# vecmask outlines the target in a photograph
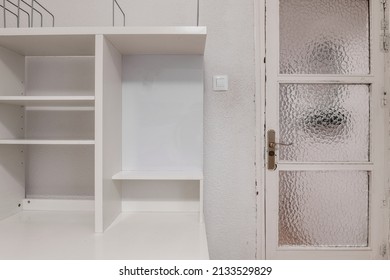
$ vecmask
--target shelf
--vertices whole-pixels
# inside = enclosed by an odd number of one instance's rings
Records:
[[[94,145],[96,141],[92,140],[42,140],[22,139],[0,139],[0,145]]]
[[[125,55],[134,54],[203,54],[204,52],[207,31],[205,27],[76,27],[59,27],[55,28],[4,28],[0,29],[0,46],[4,47],[25,56],[91,56],[95,55],[95,35],[105,35],[120,52]]]
[[[206,27],[152,27],[150,28],[130,29],[131,34],[127,33],[127,28],[122,29],[124,33],[120,33],[120,29],[114,33],[112,32],[105,34],[108,39],[118,50],[122,55],[145,54],[203,54],[205,49],[206,35]]]
[[[28,56],[93,56],[95,52],[95,34],[77,34],[77,28],[2,28],[0,31],[0,46],[4,47],[21,55]]]
[[[208,259],[206,234],[203,219],[203,173],[201,166],[203,152],[203,61],[207,32],[206,27],[61,27],[57,28],[0,28],[0,55],[7,59],[2,69],[2,94],[17,94],[13,96],[0,96],[2,120],[1,158],[0,165],[6,171],[1,173],[1,197],[9,196],[3,217],[9,217],[0,221],[0,249],[0,258],[47,259]],[[160,148],[162,161],[151,159],[151,164],[145,164],[134,159],[135,164],[121,166],[122,156],[127,154],[122,149],[123,124],[130,123],[131,118],[124,118],[122,112],[123,85],[129,81],[124,76],[127,60],[144,58],[150,61],[131,68],[144,71],[133,79],[141,84],[141,95],[149,89],[144,83],[144,73],[148,76],[156,71],[163,74],[153,83],[159,93],[163,91],[173,92],[172,101],[178,93],[183,100],[190,98],[190,102],[178,103],[182,109],[172,115],[168,106],[162,108],[163,114],[175,116],[184,123],[183,139],[192,138],[196,140],[181,143],[180,147],[173,147],[174,152],[180,153],[177,161],[164,161],[172,153],[168,144]],[[176,199],[174,182],[181,193],[176,200],[139,201],[147,207],[152,204],[159,212],[164,207],[173,213],[153,212],[141,213],[127,210],[139,210],[137,202],[127,201],[118,192],[119,182],[113,180],[157,180],[149,183],[157,188],[173,184],[163,192],[172,192]],[[93,201],[71,201],[47,199],[47,193],[60,196],[79,197],[85,189],[88,195],[95,196]],[[164,124],[162,143],[174,143],[177,135],[175,128],[166,129]],[[146,166],[156,170],[125,170],[113,175],[122,169],[141,168]],[[20,148],[24,145],[43,145],[29,147],[28,155]],[[80,72],[88,73],[88,79],[79,80]],[[59,94],[65,96],[40,96],[27,94]],[[190,167],[194,170],[158,170]],[[45,59],[27,56],[65,57]],[[141,187],[142,192],[146,189],[145,198],[149,197],[149,189]],[[153,105],[161,102],[157,99],[148,102]],[[182,185],[189,187],[182,196]],[[154,149],[145,148],[146,152],[157,153]],[[188,108],[188,117],[180,113]],[[158,55],[162,57],[165,64],[161,65]],[[54,165],[59,158],[63,159],[60,164]],[[24,91],[28,96],[17,96]],[[26,195],[37,199],[24,199]],[[68,96],[73,93],[85,96]],[[183,89],[189,96],[182,96]],[[139,109],[137,103],[131,104]],[[146,158],[144,153],[138,153]]]
[[[199,223],[198,215],[194,213],[122,213],[108,229],[104,234],[97,235],[92,234],[94,226],[94,211],[23,211],[0,222],[0,259],[57,259],[61,260],[100,259],[132,260],[143,259],[159,260],[166,259],[209,259],[205,227],[204,223]]]
[[[17,105],[24,106],[58,106],[69,107],[87,107],[94,106],[95,96],[0,96],[0,103],[5,104]]]
[[[114,180],[203,180],[203,173],[198,170],[189,170],[187,171],[122,171],[116,174],[111,178]]]

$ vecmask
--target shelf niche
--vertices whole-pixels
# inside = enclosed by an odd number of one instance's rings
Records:
[[[58,53],[54,57],[49,53],[43,53],[39,56],[28,56],[32,53],[21,53],[17,46],[3,46],[14,39],[22,45],[26,38],[15,36],[8,37],[0,34],[1,45],[0,50],[0,164],[0,205],[0,220],[27,208],[22,201],[27,198],[37,210],[45,210],[45,203],[35,203],[37,198],[41,201],[50,200],[62,202],[66,200],[70,202],[69,210],[75,207],[73,201],[79,201],[85,199],[93,202],[94,192],[94,144],[95,56],[81,56],[75,53],[70,57],[68,52]],[[35,44],[42,44],[37,37],[26,36],[36,41]]]
[[[117,35],[97,36],[97,54],[101,52],[102,61],[97,64],[97,72],[101,67],[101,78],[97,84],[96,104],[97,116],[102,109],[103,121],[102,143],[97,136],[96,148],[102,151],[102,158],[96,162],[102,162],[103,181],[96,185],[96,203],[101,203],[104,210],[97,219],[102,221],[96,228],[96,232],[102,232],[126,209],[137,210],[134,205],[129,207],[123,201],[122,193],[128,193],[121,188],[136,188],[140,185],[139,181],[153,181],[153,187],[166,185],[163,181],[178,181],[182,187],[181,192],[191,191],[192,181],[198,181],[198,193],[190,203],[190,207],[185,206],[178,209],[196,209],[203,219],[203,77],[203,55],[205,35],[195,47],[187,48],[186,43],[181,43],[182,49],[171,48],[168,52],[164,42],[170,41],[162,35],[154,37],[160,39],[161,48],[156,47],[153,53],[149,47],[143,54],[131,44],[131,39]],[[187,201],[171,202],[178,205]],[[162,208],[173,209],[165,204]]]

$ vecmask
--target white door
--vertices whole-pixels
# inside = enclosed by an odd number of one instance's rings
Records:
[[[266,5],[266,175],[266,259],[364,259],[381,258],[381,244],[385,242],[384,209],[381,204],[384,194],[384,110],[382,104],[384,89],[384,54],[381,50],[381,21],[383,16],[381,0],[267,0]],[[272,139],[274,130],[276,139]]]

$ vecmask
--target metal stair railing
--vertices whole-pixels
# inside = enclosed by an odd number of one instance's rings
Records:
[[[6,7],[4,4],[5,1],[3,1],[3,5],[0,4],[0,8],[3,8],[4,21],[4,25],[6,28],[6,13],[8,12],[16,17],[17,21],[18,19],[18,15],[12,11],[7,8]]]
[[[38,5],[52,17],[52,27],[56,26],[55,25],[55,19],[54,15],[41,4],[37,1],[36,0],[32,0],[31,9],[32,14],[34,9],[34,3],[38,4]],[[33,13],[32,16],[31,17],[33,21]]]
[[[32,10],[36,12],[40,15],[41,21],[41,27],[43,27],[43,14],[38,10],[34,8]],[[30,8],[32,8],[32,5],[23,0],[20,1]],[[32,12],[31,23],[31,27],[35,26],[33,24],[33,14]]]
[[[123,26],[127,25],[126,24],[126,15],[121,7],[117,1],[118,0],[113,0],[112,15],[112,21],[114,27],[115,25],[115,7],[116,5],[122,14],[123,16]]]
[[[55,16],[47,9],[40,3],[36,0],[31,0],[31,4],[23,0],[17,0],[17,4],[10,0],[2,0],[3,4],[0,5],[0,9],[3,9],[3,20],[4,28],[7,28],[7,12],[15,16],[17,21],[17,27],[20,28],[21,26],[21,15],[20,17],[21,12],[26,14],[28,19],[27,22],[28,27],[34,27],[34,12],[40,14],[40,27],[43,27],[44,20],[44,16],[42,11],[47,14],[52,18],[52,27],[56,26],[55,25]],[[17,12],[13,11],[7,7],[7,4],[13,6],[16,11]],[[30,13],[21,6],[22,4],[26,6],[30,9]],[[35,3],[36,7],[33,7]]]
[[[20,24],[20,11],[24,12],[27,15],[28,19],[28,27],[32,26],[30,24],[30,14],[25,10],[21,8],[17,5],[12,2],[8,0],[5,1],[10,4],[16,8],[18,8],[17,17],[17,25],[19,28]]]

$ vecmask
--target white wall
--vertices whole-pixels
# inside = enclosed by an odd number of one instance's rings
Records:
[[[126,13],[126,25],[136,26],[181,25],[196,25],[196,15],[197,0],[118,0],[118,2]],[[112,25],[112,0],[43,0],[38,1],[42,4],[54,14],[57,27],[68,26],[103,26]],[[123,25],[122,15],[116,7],[115,18],[115,25]],[[33,25],[39,25],[39,16],[34,16],[38,21]],[[43,24],[51,25],[50,18]]]
[[[256,244],[255,159],[255,145],[254,60],[254,0],[200,0],[200,25],[208,26],[208,34],[205,58],[205,117],[204,157],[205,179],[205,212],[210,255],[212,259],[255,259]],[[127,12],[127,25],[196,25],[196,0],[119,0]],[[39,0],[55,13],[57,26],[73,26],[112,25],[111,8],[112,0]],[[229,74],[230,91],[222,93],[212,92],[212,75]]]
[[[205,180],[205,210],[209,245],[211,258],[236,259],[255,259],[256,233],[255,158],[255,142],[254,135],[255,131],[254,48],[254,0],[202,0],[200,7],[200,24],[208,27],[208,34],[205,58],[205,152],[204,158]],[[228,73],[230,81],[230,90],[225,93],[217,93],[212,91],[212,75]]]

